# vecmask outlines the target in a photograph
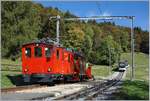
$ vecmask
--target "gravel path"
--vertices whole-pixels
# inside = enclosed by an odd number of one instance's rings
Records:
[[[65,84],[59,85],[48,87],[39,88],[27,90],[20,91],[16,91],[16,93],[47,93],[51,92],[52,94],[52,92],[56,94],[54,95],[57,96],[64,94],[67,94],[79,91],[80,90],[89,86],[88,84],[79,84],[75,83],[77,84]]]
[[[38,88],[29,89],[18,91],[12,93],[2,94],[1,98],[6,100],[11,99],[16,100],[20,99],[18,100],[29,99],[33,99],[39,97],[48,97],[46,96],[56,97],[70,94],[76,92],[77,92],[83,89],[91,87],[94,84],[99,83],[103,80],[101,79],[96,79],[95,81],[81,82],[69,84],[61,84],[53,86],[42,87]],[[119,72],[115,72],[110,76],[109,76],[104,79],[113,79],[117,76]]]

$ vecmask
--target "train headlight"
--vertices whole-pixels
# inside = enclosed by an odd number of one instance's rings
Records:
[[[29,70],[25,68],[24,71],[27,72]]]
[[[50,66],[48,69],[48,72],[52,71],[51,70]]]

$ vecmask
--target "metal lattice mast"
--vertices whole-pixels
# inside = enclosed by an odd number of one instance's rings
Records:
[[[50,17],[51,20],[53,18],[57,19],[57,23],[56,30],[57,35],[56,40],[57,40],[57,44],[59,44],[59,28],[60,20],[62,19],[67,21],[71,21],[84,20],[119,20],[126,19],[131,20],[131,61],[132,59],[131,63],[132,61],[131,66],[132,64],[131,71],[131,81],[134,77],[134,35],[133,26],[133,22],[134,16],[100,16],[86,17],[81,17],[67,18],[60,18],[59,14],[56,18],[56,16],[54,17]]]
[[[60,32],[59,28],[60,26],[60,19],[61,19],[59,15],[55,16],[53,16],[49,18],[49,20],[56,19],[56,44],[59,45],[60,44],[59,41],[60,41],[59,38],[60,34],[59,36]]]
[[[131,58],[132,62],[131,66],[132,64],[131,73],[131,78],[129,79],[133,80],[134,78],[134,32],[133,23],[134,17],[132,17],[131,20]]]
[[[130,80],[133,80],[134,78],[134,33],[133,24],[134,16],[95,16],[93,17],[82,17],[70,18],[66,18],[64,19],[68,21],[83,20],[114,20],[112,19],[116,20],[127,19],[131,20],[131,76]]]
[[[59,29],[60,21],[60,17],[61,16],[57,15],[57,20],[56,31],[57,35],[56,38],[58,46],[59,44],[59,40],[60,42],[59,37],[60,32]]]

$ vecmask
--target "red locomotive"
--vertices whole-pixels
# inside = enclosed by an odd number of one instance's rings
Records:
[[[49,40],[48,42],[49,39],[45,39],[44,41],[41,41],[24,44],[22,47],[22,71],[24,79],[24,82],[28,82],[32,81],[37,82],[52,82],[56,80],[75,81],[79,81],[92,78],[91,71],[91,66],[86,66],[85,57],[79,52],[74,51],[71,49],[69,49],[62,47],[59,45],[52,44]]]

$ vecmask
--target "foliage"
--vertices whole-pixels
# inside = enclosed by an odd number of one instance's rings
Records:
[[[149,32],[145,31],[142,31],[142,29],[138,27],[136,27],[134,28],[135,36],[135,47],[136,51],[140,51],[145,53],[149,53]]]
[[[31,2],[17,2],[13,1],[11,2],[2,2],[2,56],[10,57],[13,56],[17,56],[20,50],[21,45],[26,42],[30,41],[37,38],[38,33],[40,29],[39,23],[39,19],[37,10],[33,7]]]
[[[82,47],[82,43],[84,39],[84,33],[81,28],[80,26],[75,23],[70,23],[66,25],[66,32],[68,32],[63,34],[65,35],[63,41],[63,42],[65,46],[65,47],[76,48],[74,47],[78,48],[81,48]]]
[[[121,92],[117,93],[115,99],[118,100],[148,100],[149,98],[149,83],[145,81],[137,81],[139,80],[131,81],[127,80],[123,82],[123,86],[120,91]]]
[[[76,16],[72,14],[68,11],[64,12],[61,11],[57,8],[48,7],[44,7],[40,4],[37,4],[30,1],[4,1],[3,0],[1,9],[2,13],[2,24],[1,22],[2,30],[2,57],[6,57],[15,59],[21,56],[21,45],[27,42],[30,42],[35,39],[39,39],[45,37],[55,38],[56,36],[56,20],[54,19],[49,20],[49,17],[59,15],[63,18],[76,17]],[[97,22],[94,20],[90,20],[86,22],[84,21],[65,21],[61,18],[60,25],[60,39],[61,45],[62,43],[64,47],[76,48],[80,48],[83,52],[86,57],[87,61],[98,64],[104,64],[108,65],[109,63],[109,48],[112,48],[111,52],[111,58],[112,64],[118,59],[119,59],[121,51],[126,52],[130,50],[130,28],[126,27],[118,26],[113,22]],[[136,27],[135,29],[134,27],[135,35],[135,42],[136,48],[135,46],[136,51],[140,51],[146,53],[150,53],[148,52],[149,48],[149,44],[148,33],[149,32],[141,30],[140,28]]]
[[[93,52],[91,55],[91,59],[89,60],[93,63],[98,64],[102,64],[107,65],[115,63],[120,57],[121,51],[121,47],[114,41],[112,36],[110,35],[106,37],[101,41],[101,42],[100,46],[96,49],[96,52]],[[92,59],[95,58],[94,60]]]

